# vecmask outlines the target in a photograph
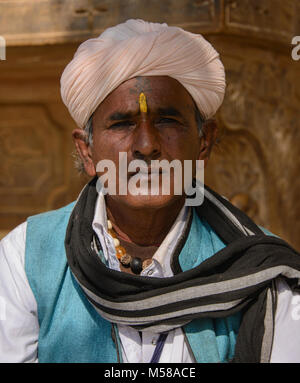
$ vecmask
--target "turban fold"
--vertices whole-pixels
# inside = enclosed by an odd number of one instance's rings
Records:
[[[66,67],[61,77],[61,96],[71,115],[79,127],[83,128],[92,114],[105,98],[124,81],[139,76],[168,76],[174,78],[182,84],[193,98],[200,112],[205,119],[213,116],[223,101],[225,89],[225,71],[218,54],[211,44],[200,35],[189,32],[177,27],[131,19],[123,23],[107,29],[98,37],[87,40],[80,45],[71,61]]]

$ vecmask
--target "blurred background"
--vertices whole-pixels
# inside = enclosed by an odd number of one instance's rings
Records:
[[[284,238],[300,251],[300,125],[299,121],[300,85],[300,61],[293,60],[291,54],[293,47],[291,43],[293,36],[300,35],[300,0],[64,0],[0,0],[0,35],[6,39],[6,59],[0,62],[0,238],[31,215],[48,210],[58,208],[74,200],[87,180],[74,169],[73,146],[71,135],[75,125],[60,97],[60,76],[65,66],[71,59],[80,42],[98,35],[106,28],[132,18],[141,18],[148,21],[168,23],[205,36],[219,52],[226,70],[227,86],[225,100],[216,117],[219,128],[219,137],[205,175],[205,183],[225,196],[248,214],[258,223]]]

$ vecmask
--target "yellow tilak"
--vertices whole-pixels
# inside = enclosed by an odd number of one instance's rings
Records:
[[[140,111],[142,113],[147,113],[147,104],[146,97],[144,93],[140,93],[139,97],[139,101]]]

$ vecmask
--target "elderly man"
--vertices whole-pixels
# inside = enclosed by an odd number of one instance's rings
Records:
[[[216,51],[203,37],[175,27],[136,20],[130,20],[105,31],[97,38],[83,42],[62,75],[61,82],[62,98],[78,126],[73,132],[74,142],[84,170],[91,178],[75,202],[58,210],[31,217],[1,241],[0,271],[1,275],[0,292],[5,313],[0,324],[0,361],[27,362],[271,362],[300,361],[300,336],[297,307],[299,295],[296,291],[300,274],[300,259],[298,253],[282,240],[263,230],[222,197],[205,186],[204,202],[195,207],[187,203],[187,192],[175,193],[175,182],[185,183],[186,163],[192,164],[191,175],[196,178],[197,161],[207,162],[216,137],[216,127],[209,121],[222,103],[225,87],[224,69]],[[185,169],[182,175],[170,171],[170,193],[163,193],[163,171],[156,170],[158,193],[133,193],[128,185],[140,172],[125,169],[119,153],[125,153],[128,162],[143,161],[145,167],[137,183],[152,184],[152,161],[165,160],[168,164],[175,160]],[[116,176],[115,194],[110,188],[105,194],[103,160],[115,164]],[[122,176],[125,181],[125,191],[120,192]]]

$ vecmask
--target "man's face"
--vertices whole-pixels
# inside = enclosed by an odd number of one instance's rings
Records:
[[[119,152],[126,152],[128,164],[133,160],[143,160],[150,166],[152,160],[166,160],[170,162],[176,159],[180,161],[183,169],[183,160],[190,160],[194,162],[199,158],[201,142],[195,115],[195,105],[190,95],[178,81],[169,77],[138,77],[124,82],[107,97],[96,110],[93,117],[93,144],[91,155],[95,168],[100,160],[112,160],[116,167],[116,180],[117,192],[119,185],[118,177],[119,171]],[[174,172],[171,171],[171,185],[169,195],[163,195],[161,188],[161,181],[159,195],[131,195],[129,191],[128,195],[110,195],[109,197],[134,208],[146,207],[159,208],[172,204],[175,200],[184,199],[184,195],[174,195]],[[146,96],[147,111],[142,109],[139,100],[141,92]],[[130,172],[127,178],[128,182],[134,174]],[[105,173],[97,172],[99,177]]]

